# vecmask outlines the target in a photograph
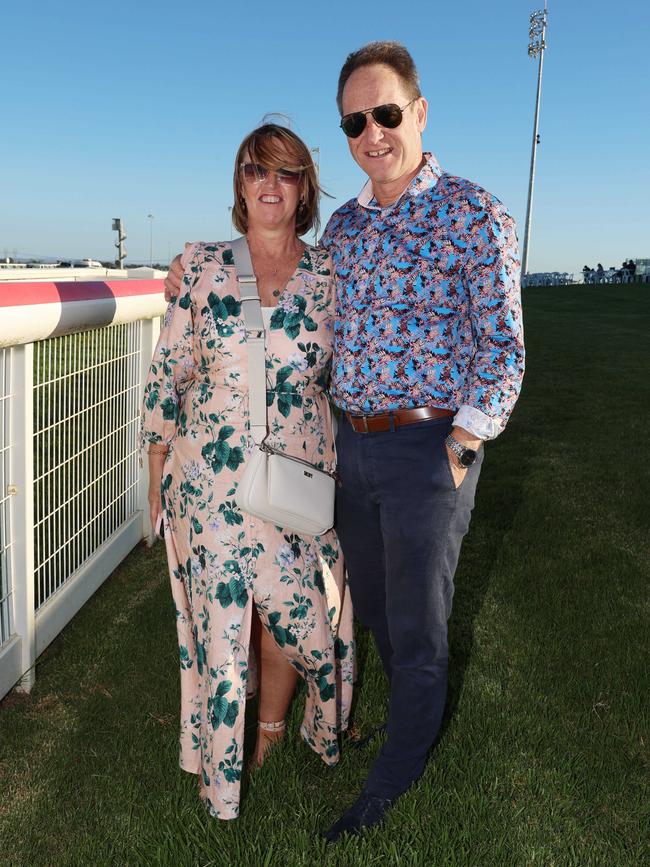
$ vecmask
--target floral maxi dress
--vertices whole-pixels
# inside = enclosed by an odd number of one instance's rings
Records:
[[[238,815],[244,732],[244,715],[249,673],[249,641],[253,603],[263,624],[308,684],[301,736],[328,765],[339,761],[337,732],[346,727],[350,707],[353,672],[352,609],[343,581],[343,563],[335,532],[312,538],[279,528],[239,511],[234,496],[253,443],[249,431],[246,337],[231,248],[227,243],[187,245],[182,258],[185,271],[179,299],[170,309],[153,357],[145,390],[142,423],[143,443],[167,443],[170,447],[161,478],[166,545],[179,638],[181,682],[180,766],[200,776],[201,794],[212,816],[230,820]],[[330,470],[335,460],[331,417],[326,391],[332,352],[333,285],[327,253],[308,246],[271,316],[267,337],[267,399],[271,446]]]

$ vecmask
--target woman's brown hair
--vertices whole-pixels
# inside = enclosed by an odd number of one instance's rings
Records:
[[[300,237],[312,229],[319,230],[319,200],[320,188],[316,169],[310,151],[302,140],[292,131],[286,127],[271,123],[266,123],[254,130],[243,139],[236,156],[233,179],[234,199],[232,217],[235,227],[244,235],[248,229],[248,217],[244,197],[241,164],[247,161],[255,162],[270,170],[284,169],[301,172],[301,176],[298,187],[300,202],[296,216],[296,234]]]

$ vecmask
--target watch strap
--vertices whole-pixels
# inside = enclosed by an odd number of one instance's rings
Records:
[[[476,454],[475,450],[464,446],[450,434],[445,439],[446,444],[461,462],[467,452],[471,452],[475,455]],[[463,469],[467,469],[470,464],[468,465],[461,464]]]

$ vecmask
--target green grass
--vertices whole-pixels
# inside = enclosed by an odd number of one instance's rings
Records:
[[[489,446],[471,529],[461,556],[451,628],[451,693],[443,733],[422,780],[393,809],[385,828],[327,850],[317,836],[357,794],[379,744],[362,751],[345,749],[339,768],[327,769],[297,738],[302,694],[294,702],[288,739],[244,786],[242,817],[231,824],[209,819],[196,797],[195,780],[178,770],[176,740],[178,697],[177,648],[162,550],[134,552],[41,658],[32,696],[9,695],[0,707],[0,865],[138,865],[248,867],[431,865],[639,865],[650,863],[648,793],[649,467],[646,442],[649,423],[650,287],[607,286],[528,289],[525,294],[528,370],[523,394],[506,434]],[[384,719],[386,694],[375,653],[361,635],[363,677],[357,693],[356,720],[364,729]]]

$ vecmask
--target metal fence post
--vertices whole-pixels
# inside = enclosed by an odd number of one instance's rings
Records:
[[[33,343],[14,347],[13,351],[11,392],[13,405],[11,412],[11,483],[15,492],[11,504],[15,543],[11,550],[13,586],[13,619],[14,631],[21,639],[21,679],[17,687],[18,691],[29,692],[34,684],[36,652],[34,567],[33,426]]]
[[[140,398],[142,399],[145,384],[148,374],[152,358],[160,332],[160,318],[142,320],[141,325],[140,368]],[[138,506],[142,514],[142,534],[150,543],[153,539],[153,529],[150,525],[149,516],[148,489],[149,480],[147,456],[143,453],[138,490]]]

